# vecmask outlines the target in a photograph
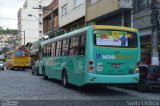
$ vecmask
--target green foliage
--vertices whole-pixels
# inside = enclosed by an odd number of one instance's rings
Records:
[[[18,35],[18,31],[16,30],[7,28],[5,31],[0,25],[0,35],[5,34],[9,34]]]
[[[9,50],[9,49],[5,47],[6,48],[3,48],[0,52],[0,54],[2,54],[10,51]]]

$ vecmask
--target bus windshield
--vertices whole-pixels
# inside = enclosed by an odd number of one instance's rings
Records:
[[[15,51],[14,55],[17,56],[24,56],[24,52],[22,51]]]
[[[14,52],[14,56],[20,57],[25,56],[29,56],[29,52],[27,51],[18,50]]]
[[[105,30],[95,30],[94,33],[94,42],[96,46],[102,46],[117,47],[123,47],[132,48],[136,48],[137,46],[138,40],[137,33],[133,32],[125,31],[121,31]]]

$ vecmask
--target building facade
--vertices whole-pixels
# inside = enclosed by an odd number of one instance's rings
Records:
[[[44,35],[48,35],[50,39],[51,38],[53,37],[56,36],[57,33],[56,33],[59,29],[59,25],[58,18],[59,20],[58,13],[58,1],[60,0],[55,0],[47,6],[43,8],[43,29]]]
[[[19,40],[19,47],[23,45],[25,45],[29,42],[31,42],[31,43],[36,41],[40,39],[43,35],[43,24],[42,20],[43,16],[42,11],[42,7],[47,5],[54,0],[36,1],[38,0],[26,0],[24,4],[23,3],[23,8],[20,8],[17,15],[18,15],[18,24]]]
[[[64,30],[65,34],[67,32],[73,31],[73,30],[81,28],[85,26],[85,14],[86,4],[85,0],[59,0],[59,26],[60,27]]]
[[[134,0],[133,3],[133,27],[139,29],[141,40],[141,54],[142,58],[145,58],[147,56],[151,57],[151,41],[152,29],[151,16],[152,12],[150,4],[151,4],[151,0]]]
[[[105,25],[109,25],[124,26],[131,27],[132,25],[132,16],[131,12],[132,4],[132,0],[86,0],[86,18],[85,18],[87,23],[90,24]]]
[[[16,48],[17,47],[18,39],[18,35],[8,34],[2,34],[4,35],[0,35],[0,50],[2,50],[4,48],[8,48],[10,51]]]

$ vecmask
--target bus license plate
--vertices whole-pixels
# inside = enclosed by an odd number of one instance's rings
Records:
[[[120,66],[120,64],[112,64],[112,67],[115,68],[119,68]]]

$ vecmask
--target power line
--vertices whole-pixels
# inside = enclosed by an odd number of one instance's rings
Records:
[[[0,17],[1,20],[5,19],[6,20],[12,20],[19,21],[17,20],[28,21],[38,21],[36,20],[31,20],[19,19],[12,18],[4,17]]]

